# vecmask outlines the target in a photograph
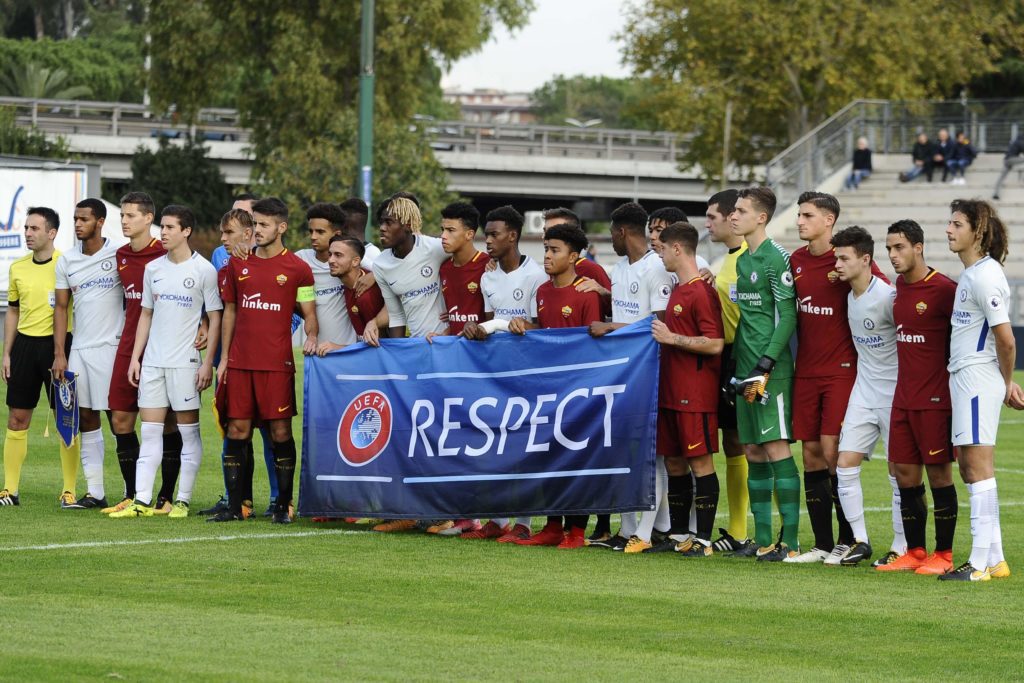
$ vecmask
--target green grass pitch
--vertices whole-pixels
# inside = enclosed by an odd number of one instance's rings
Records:
[[[43,439],[43,412],[37,412],[22,480],[20,508],[0,508],[0,680],[191,680],[304,681],[327,680],[585,680],[686,679],[929,680],[971,676],[975,681],[1024,678],[1020,641],[1024,596],[1018,576],[981,584],[947,584],[928,577],[881,574],[869,568],[763,565],[718,556],[701,561],[671,555],[629,556],[589,548],[571,552],[414,535],[380,535],[349,525],[317,525],[305,519],[283,528],[263,519],[214,527],[201,518],[110,520],[95,512],[61,511],[56,504],[60,482],[56,435]],[[1004,412],[997,457],[1003,536],[1011,570],[1024,572],[1020,541],[1024,534],[1024,413]],[[885,464],[877,459],[863,467],[868,521],[878,553],[891,541]],[[209,413],[204,411],[205,456],[195,498],[196,510],[214,501],[221,490],[218,436]],[[961,508],[955,550],[958,564],[969,550],[967,493],[958,482]],[[107,433],[106,488],[116,496],[122,485]],[[257,509],[266,505],[266,479],[257,463]],[[800,533],[806,547],[811,541],[806,516]]]

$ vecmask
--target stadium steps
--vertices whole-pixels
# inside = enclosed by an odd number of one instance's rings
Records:
[[[954,277],[962,270],[959,259],[949,251],[945,236],[945,229],[949,219],[949,203],[956,198],[981,198],[990,200],[995,183],[1002,170],[1003,154],[981,154],[966,172],[966,185],[958,186],[941,183],[941,169],[937,169],[930,185],[923,176],[910,183],[900,183],[897,175],[911,166],[910,155],[877,155],[873,156],[874,173],[855,191],[840,190],[837,195],[842,207],[838,228],[857,225],[868,229],[876,240],[876,256],[883,271],[892,276],[883,248],[887,227],[899,219],[910,218],[921,224],[926,236],[925,253],[929,264]],[[1007,277],[1012,280],[1024,280],[1024,181],[1014,169],[1007,177],[1000,192],[1001,200],[993,203],[1007,225],[1009,236],[1009,256],[1006,262]],[[803,245],[793,224],[775,238],[791,252]]]

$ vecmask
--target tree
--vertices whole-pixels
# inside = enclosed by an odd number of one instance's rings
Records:
[[[293,228],[302,225],[301,215],[308,206],[317,201],[341,202],[350,195],[355,182],[357,123],[354,113],[345,111],[318,137],[297,148],[275,150],[264,162],[264,173],[256,188],[261,196],[279,196],[290,207],[292,227],[286,236],[291,247],[306,247],[305,234]],[[437,228],[429,218],[438,216],[442,208],[457,197],[447,190],[447,173],[433,154],[428,136],[422,128],[383,121],[377,128],[374,147],[375,173],[373,204],[378,205],[394,191],[407,190],[416,194],[427,222],[423,230],[436,233]]]
[[[8,70],[24,70],[29,63],[53,71],[62,70],[66,72],[68,83],[89,88],[92,97],[105,101],[141,102],[143,65],[142,46],[142,35],[137,27],[123,25],[115,31],[101,35],[94,34],[69,40],[18,40],[0,37],[0,63]]]
[[[535,90],[532,95],[535,106],[534,111],[542,123],[562,126],[569,117],[582,121],[600,118],[602,128],[616,128],[652,129],[657,126],[656,118],[646,105],[649,86],[646,79],[621,79],[602,76],[593,77],[580,75],[569,77],[558,75]]]
[[[1018,1],[1006,0],[962,4],[935,0],[880,0],[876,2],[821,3],[816,0],[768,0],[756,3],[731,0],[697,4],[686,0],[647,0],[632,9],[623,34],[626,60],[638,75],[650,75],[654,87],[650,103],[662,127],[694,135],[682,161],[685,167],[700,165],[710,178],[720,178],[726,106],[731,102],[733,111],[729,156],[737,165],[756,165],[855,98],[917,99],[943,96],[951,83],[968,81],[972,75],[990,72],[1005,48],[1024,44],[1021,25],[1014,22]]]
[[[90,97],[93,91],[87,86],[70,84],[68,73],[63,69],[51,70],[33,61],[23,64],[11,64],[6,72],[0,76],[0,91],[3,95],[36,99],[78,99]]]
[[[252,128],[257,161],[279,148],[299,149],[329,127],[336,116],[356,106],[358,91],[361,1],[355,0],[296,3],[248,2],[244,0],[152,0],[150,14],[153,66],[149,88],[158,107],[174,105],[187,121],[240,73],[243,84],[237,103],[245,124]],[[376,120],[408,121],[429,100],[440,74],[435,65],[445,65],[480,48],[498,23],[514,28],[524,24],[533,0],[424,0],[412,3],[401,0],[377,0],[375,22]]]
[[[0,154],[67,159],[71,155],[65,138],[59,136],[52,140],[35,127],[26,127],[17,125],[14,108],[0,106]]]
[[[133,156],[131,164],[132,176],[132,188],[148,192],[153,198],[158,210],[169,204],[184,204],[192,208],[201,227],[206,228],[216,225],[231,202],[231,193],[217,164],[208,158],[206,148],[199,142],[188,139],[181,145],[171,143],[165,138],[161,138],[156,151],[140,146]]]

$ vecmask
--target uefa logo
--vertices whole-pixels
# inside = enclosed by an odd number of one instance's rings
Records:
[[[346,463],[354,467],[360,467],[373,461],[386,447],[390,440],[392,425],[392,411],[389,399],[381,391],[369,390],[360,394],[350,402],[343,412],[338,429],[338,450],[341,457]]]

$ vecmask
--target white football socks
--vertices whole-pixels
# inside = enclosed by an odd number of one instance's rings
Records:
[[[160,422],[143,422],[141,424],[141,436],[138,460],[136,464],[136,484],[135,499],[140,503],[148,506],[152,504],[156,473],[161,465],[163,453],[163,432],[164,424]]]
[[[203,447],[198,423],[191,424],[179,424],[178,428],[182,438],[181,467],[177,494],[176,499],[190,504],[194,486],[201,464]]]
[[[88,488],[88,493],[98,500],[104,498],[105,492],[103,471],[104,451],[104,437],[101,429],[81,433],[81,453],[82,469]]]
[[[863,491],[860,478],[861,466],[845,468],[841,467],[836,469],[838,482],[838,493],[844,515],[852,530],[856,541],[869,542],[864,515]]]
[[[892,497],[892,525],[894,536],[890,550],[900,555],[907,553],[907,543],[904,531],[901,507],[901,497],[898,483],[896,479],[893,475],[887,475],[893,492]]]
[[[992,548],[994,527],[998,512],[998,501],[996,493],[996,481],[993,477],[967,485],[970,497],[972,548],[969,561],[974,570],[984,571],[989,565],[989,558]]]

